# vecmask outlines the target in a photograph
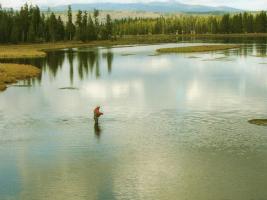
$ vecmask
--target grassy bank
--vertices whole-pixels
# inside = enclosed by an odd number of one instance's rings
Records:
[[[0,64],[0,91],[2,91],[6,89],[8,84],[16,83],[18,80],[22,80],[38,76],[40,75],[41,71],[39,68],[29,65],[15,64]]]
[[[102,40],[87,42],[74,41],[68,42],[45,43],[34,44],[6,45],[0,45],[0,59],[21,58],[25,58],[46,57],[46,51],[51,51],[59,49],[72,48],[86,47],[101,46],[127,45],[142,44],[149,44],[169,42],[177,42],[177,37],[173,35],[158,35],[156,36],[131,36],[122,38],[115,40],[108,40],[100,41]]]
[[[238,48],[241,46],[239,45],[203,45],[201,46],[191,46],[181,47],[167,48],[157,49],[157,52],[162,53],[187,53],[200,52],[215,51],[220,50],[224,50]]]
[[[251,124],[262,126],[267,126],[267,119],[254,119],[247,121]]]
[[[28,58],[41,57],[45,57],[46,55],[45,51],[68,48],[82,47],[103,46],[125,45],[144,44],[148,44],[167,43],[176,42],[182,39],[184,40],[194,38],[194,39],[215,38],[235,38],[239,37],[243,38],[248,37],[254,38],[259,37],[267,37],[267,34],[206,34],[202,35],[149,35],[131,36],[127,36],[114,40],[112,40],[85,42],[74,41],[70,42],[43,43],[39,44],[33,44],[11,45],[0,45],[0,59],[7,58]]]

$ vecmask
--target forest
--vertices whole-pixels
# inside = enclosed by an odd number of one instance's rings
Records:
[[[184,15],[172,17],[144,18],[125,18],[112,20],[108,13],[104,22],[99,20],[99,10],[94,10],[91,15],[86,11],[79,10],[74,18],[71,6],[68,7],[67,14],[67,20],[64,22],[61,17],[52,12],[48,14],[41,12],[39,7],[26,4],[17,11],[10,9],[3,9],[0,5],[0,43],[30,43],[45,42],[68,41],[74,40],[79,41],[108,40],[130,35],[174,34],[224,34],[247,33],[267,33],[267,15],[265,10],[257,13],[251,13],[247,12],[231,14],[216,15]]]

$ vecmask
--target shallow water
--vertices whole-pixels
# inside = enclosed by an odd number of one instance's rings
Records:
[[[243,44],[241,49],[205,53],[183,54],[156,54],[156,48],[199,44],[183,43],[181,44],[169,44],[125,47],[121,46],[110,48],[68,49],[49,53],[47,58],[26,60],[20,62],[34,64],[42,68],[42,77],[28,81],[22,81],[17,84],[30,87],[11,87],[0,95],[0,199],[97,199],[101,200],[112,199],[133,199],[226,200],[267,200],[267,131],[266,127],[249,124],[248,120],[255,118],[267,118],[267,64],[267,48],[266,44],[252,43]],[[96,105],[101,105],[105,115],[101,118],[99,126],[93,126],[92,111]]]

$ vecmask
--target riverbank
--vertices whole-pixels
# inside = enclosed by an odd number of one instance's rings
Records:
[[[200,46],[189,46],[183,47],[165,48],[157,49],[157,52],[162,53],[187,53],[202,52],[215,51],[220,50],[224,50],[238,48],[242,46],[238,45],[202,45]]]
[[[12,45],[14,44],[6,45],[0,45],[0,59],[25,58],[30,58],[45,57],[47,51],[51,51],[60,49],[73,48],[89,47],[100,46],[108,46],[123,45],[146,44],[164,43],[169,42],[177,42],[177,37],[172,35],[158,35],[156,36],[134,36],[126,37],[115,40],[102,40],[86,42],[75,41],[65,42],[46,43],[32,44],[26,44]]]
[[[267,37],[267,33],[261,34],[218,34],[186,35],[149,35],[131,36],[127,36],[113,40],[96,41],[88,42],[82,42],[76,41],[66,42],[46,43],[34,44],[4,45],[0,45],[0,59],[25,58],[46,57],[46,51],[57,50],[55,49],[76,48],[83,47],[104,46],[125,45],[146,44],[169,43],[181,41],[188,39],[204,39],[211,38],[209,39],[222,38],[250,38]]]
[[[40,69],[31,65],[15,64],[8,64],[0,63],[0,91],[4,91],[7,87],[8,84],[12,84],[17,82],[18,80],[22,80],[31,78],[36,77],[40,75],[41,71]]]
[[[262,126],[267,126],[267,119],[254,119],[247,121],[251,124]]]

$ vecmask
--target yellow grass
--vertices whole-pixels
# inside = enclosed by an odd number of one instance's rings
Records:
[[[3,46],[1,47],[0,48],[0,58],[28,58],[41,57],[45,57],[46,55],[46,53],[37,49],[26,47],[20,47],[22,46],[14,47]]]
[[[12,45],[0,45],[0,59],[19,58],[30,58],[41,57],[45,57],[46,55],[45,51],[68,48],[84,47],[88,47],[100,45],[104,45],[106,46],[111,45],[122,44],[126,44],[126,42],[106,41],[102,41],[88,42],[86,43],[77,41],[75,42],[66,42],[46,43],[32,44]]]
[[[2,91],[6,89],[7,88],[7,84],[15,83],[19,80],[21,80],[31,78],[40,75],[41,71],[39,68],[30,65],[16,64],[8,64],[0,63],[0,91]]]
[[[267,126],[267,119],[251,119],[253,120],[249,120],[248,122],[255,125],[263,126]]]
[[[63,43],[45,43],[43,44],[34,44],[14,45],[1,45],[0,48],[0,57],[1,59],[6,58],[28,58],[41,57],[45,57],[46,55],[47,54],[43,51],[46,50],[61,48],[67,48],[72,47],[72,43],[67,44],[67,45]]]
[[[239,45],[202,45],[200,46],[189,46],[183,47],[165,48],[158,49],[156,50],[160,53],[187,53],[200,52],[215,51],[220,50],[224,50],[238,48],[241,46]]]

